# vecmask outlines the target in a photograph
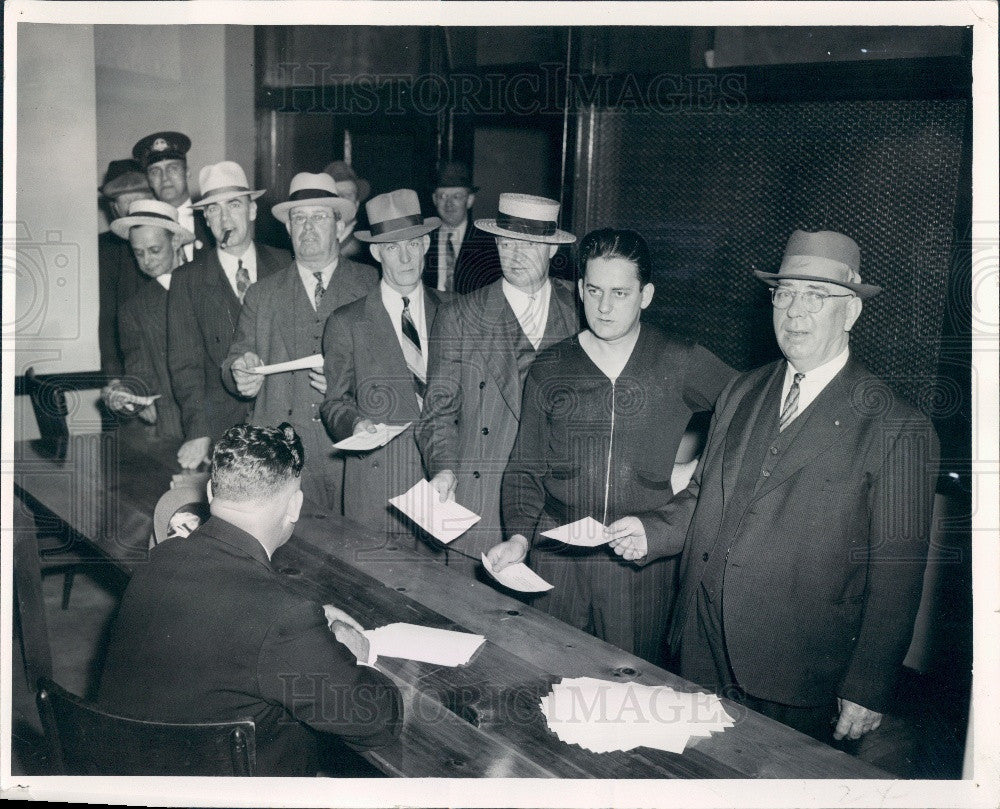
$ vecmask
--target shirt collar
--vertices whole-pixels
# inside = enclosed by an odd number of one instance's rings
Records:
[[[513,305],[519,305],[522,309],[527,306],[533,300],[543,303],[548,299],[551,286],[551,282],[547,279],[539,291],[531,295],[526,293],[510,283],[504,278],[501,283],[503,292],[508,301]],[[520,310],[515,307],[515,312]]]
[[[849,348],[845,348],[840,354],[822,365],[805,373],[802,383],[821,387],[825,387],[845,366],[849,358]],[[785,385],[791,385],[796,371],[790,362],[786,362]]]
[[[155,279],[164,289],[169,291],[172,275],[172,273],[166,273],[156,277]]]
[[[399,309],[403,306],[401,293],[392,288],[384,279],[380,281],[380,289],[382,300],[385,301],[389,300],[397,304]],[[411,308],[422,307],[423,301],[423,291],[421,285],[419,285],[407,295]]]
[[[256,252],[252,241],[242,256],[237,257],[217,247],[216,251],[218,259],[224,270],[227,274],[235,276],[240,260],[249,273],[256,269]]]
[[[321,270],[324,289],[328,286],[339,261],[339,257],[326,266]],[[311,285],[310,288],[315,285],[315,270],[307,269],[297,262],[296,264],[303,282]]]

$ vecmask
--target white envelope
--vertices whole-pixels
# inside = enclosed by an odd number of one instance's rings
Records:
[[[542,592],[553,589],[553,585],[547,582],[522,562],[510,565],[498,572],[493,567],[485,554],[481,554],[483,566],[489,574],[506,587],[522,592]]]
[[[605,527],[599,522],[589,516],[580,520],[543,532],[541,536],[548,537],[567,544],[585,547],[595,547],[606,543],[610,540],[605,534]]]
[[[408,491],[388,501],[430,534],[444,543],[449,543],[464,533],[482,518],[473,512],[451,499],[441,503],[439,493],[426,479],[422,479]]]

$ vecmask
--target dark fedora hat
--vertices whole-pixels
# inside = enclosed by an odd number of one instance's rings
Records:
[[[116,199],[120,196],[128,193],[151,192],[145,171],[139,163],[132,159],[120,159],[111,161],[104,176],[102,184],[98,190],[105,197],[109,199]]]
[[[338,160],[330,163],[324,168],[324,172],[328,174],[338,183],[350,181],[355,184],[357,191],[357,204],[359,205],[367,199],[371,191],[370,183],[365,179],[358,176],[350,165],[344,161]]]
[[[470,171],[467,165],[460,161],[451,160],[439,164],[436,174],[434,188],[452,188],[463,187],[474,193],[478,190],[478,186],[473,185]]]

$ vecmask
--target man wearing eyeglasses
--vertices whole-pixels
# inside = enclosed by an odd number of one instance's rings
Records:
[[[343,458],[333,447],[319,414],[327,387],[321,359],[314,368],[264,375],[254,372],[254,368],[322,354],[323,331],[327,317],[337,308],[364,296],[378,284],[377,270],[340,256],[338,236],[345,220],[355,217],[356,204],[338,195],[335,182],[328,174],[298,173],[292,180],[288,200],[273,206],[272,213],[288,228],[296,260],[286,269],[259,280],[247,290],[239,317],[236,334],[222,367],[223,382],[230,391],[253,401],[251,421],[260,425],[290,422],[303,441],[306,456],[301,480],[305,498],[314,504],[339,514],[342,509]]]
[[[795,231],[789,239],[778,273],[754,272],[772,288],[773,326],[784,359],[737,377],[720,396],[702,461],[688,488],[646,526],[649,534],[611,543],[617,553],[640,564],[681,550],[681,587],[669,639],[681,675],[823,741],[857,739],[879,726],[908,646],[921,593],[938,456],[938,441],[930,421],[903,401],[850,354],[849,337],[866,301],[881,290],[860,280],[860,251],[854,240],[840,233]]]
[[[432,200],[442,224],[434,234],[426,258],[423,282],[429,289],[464,294],[499,280],[502,274],[500,260],[494,238],[473,225],[470,214],[478,187],[473,185],[468,166],[458,161],[447,161],[438,168]]]

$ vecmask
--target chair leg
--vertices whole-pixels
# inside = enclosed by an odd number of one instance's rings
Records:
[[[63,610],[68,610],[71,591],[75,575],[75,571],[71,568],[65,573],[63,585],[61,606]]]

